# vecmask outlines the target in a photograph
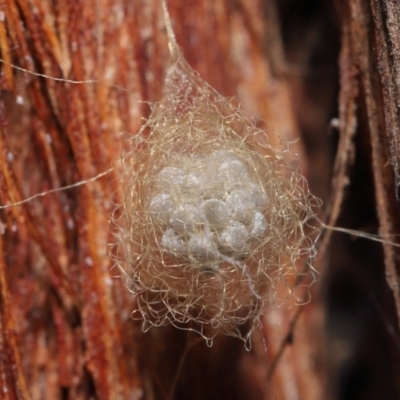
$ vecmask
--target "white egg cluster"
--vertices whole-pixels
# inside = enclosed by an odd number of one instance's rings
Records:
[[[263,212],[267,204],[266,195],[261,184],[251,179],[244,162],[231,152],[219,150],[207,156],[199,155],[183,158],[177,167],[165,167],[156,175],[154,183],[156,193],[150,200],[149,207],[153,219],[161,228],[161,243],[163,250],[178,257],[190,260],[191,264],[199,267],[216,268],[221,261],[241,260],[250,250],[250,245],[267,234],[268,224]]]

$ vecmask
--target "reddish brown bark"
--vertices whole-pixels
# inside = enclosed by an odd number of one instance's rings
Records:
[[[321,275],[320,283],[313,287],[311,303],[301,309],[267,309],[261,329],[254,334],[252,351],[247,352],[238,340],[219,336],[211,349],[194,334],[167,327],[141,332],[140,323],[129,317],[136,304],[113,265],[107,247],[114,241],[109,229],[109,217],[122,192],[115,172],[85,185],[38,198],[19,206],[1,210],[0,281],[0,398],[11,399],[307,399],[341,399],[398,398],[400,394],[399,319],[400,313],[398,249],[390,244],[381,245],[326,231],[319,242],[319,256],[315,265]],[[227,0],[203,1],[168,0],[168,5],[177,39],[190,65],[212,86],[225,96],[235,96],[249,114],[268,122],[259,124],[289,140],[300,138],[291,148],[302,160],[296,163],[309,182],[313,192],[324,199],[326,223],[382,235],[392,241],[400,230],[397,193],[399,176],[400,19],[397,2],[380,0],[294,1]],[[146,102],[160,99],[164,74],[169,57],[160,1],[78,1],[4,0],[0,5],[0,124],[0,192],[2,205],[16,202],[38,193],[90,178],[117,165],[124,135],[134,135],[149,112]],[[38,77],[15,69],[10,64],[61,80]],[[77,84],[66,81],[94,81]]]

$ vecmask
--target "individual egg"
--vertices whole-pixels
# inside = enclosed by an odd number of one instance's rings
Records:
[[[184,171],[179,168],[173,167],[164,167],[158,174],[156,178],[157,185],[164,187],[170,188],[170,186],[178,186],[183,184],[185,180],[186,176],[184,172]]]
[[[221,233],[219,237],[219,244],[225,249],[232,252],[243,251],[246,247],[249,236],[247,228],[241,223],[233,220],[229,224]]]
[[[189,195],[192,193],[196,193],[199,189],[201,183],[199,177],[197,173],[189,172],[190,173],[186,174],[183,180],[181,185],[180,185],[178,190],[184,194]]]
[[[219,159],[217,164],[217,168],[215,173],[216,179],[220,184],[224,184],[226,186],[231,186],[239,183],[243,181],[247,178],[247,171],[245,166],[240,160],[233,158],[228,158],[226,159]]]
[[[227,225],[229,221],[229,217],[226,205],[226,203],[220,200],[211,198],[205,201],[201,204],[200,209],[207,221],[211,226],[211,228],[216,230],[223,229]]]
[[[261,186],[252,182],[248,185],[249,196],[253,199],[253,200],[257,208],[262,209],[266,206],[267,200],[267,196],[264,192]]]
[[[268,225],[266,220],[263,214],[257,211],[254,214],[251,226],[250,227],[249,232],[251,237],[258,238],[262,237],[266,232],[268,228]]]
[[[256,208],[255,203],[248,191],[241,189],[235,190],[227,194],[226,199],[227,209],[230,217],[233,219],[243,223],[243,224],[248,225],[251,221],[255,208]]]
[[[204,184],[202,185],[200,193],[200,198],[203,200],[207,200],[214,199],[223,200],[227,193],[227,188],[223,185],[215,180],[212,175],[207,179],[203,177]]]
[[[224,150],[218,150],[211,154],[209,158],[209,163],[208,167],[213,180],[218,186],[231,187],[236,184],[243,180],[247,178],[247,171],[245,166],[243,162],[232,152]]]
[[[187,255],[188,253],[188,249],[187,247],[180,237],[172,230],[174,229],[169,228],[163,233],[161,241],[162,247],[169,252],[175,255],[182,256]]]
[[[190,256],[197,261],[202,263],[207,262],[216,262],[219,258],[218,250],[215,242],[213,234],[207,234],[203,232],[199,232],[190,236],[188,243],[188,248]]]
[[[199,191],[201,198],[205,200],[214,198],[215,199],[222,199],[226,191],[224,185],[222,185],[220,181],[217,180],[216,176],[216,172],[217,166],[213,162],[212,158],[208,158],[204,166],[198,171],[199,181]]]
[[[195,232],[197,230],[201,229],[202,223],[203,225],[203,220],[197,208],[190,204],[183,204],[176,209],[172,214],[170,221],[172,227],[176,233],[181,235]]]
[[[175,203],[171,197],[168,193],[162,193],[156,194],[150,201],[149,209],[153,217],[163,224],[168,224],[172,215],[172,213],[175,207]]]

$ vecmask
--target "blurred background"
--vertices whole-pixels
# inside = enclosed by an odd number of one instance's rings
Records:
[[[125,288],[107,252],[113,238],[109,229],[109,217],[122,195],[117,174],[113,172],[85,185],[40,197],[22,205],[0,210],[0,399],[126,399],[337,400],[400,399],[400,321],[399,249],[390,243],[382,244],[353,235],[323,230],[318,243],[318,255],[314,265],[320,279],[311,289],[311,301],[303,307],[266,308],[260,329],[254,333],[250,352],[239,340],[219,335],[211,348],[194,333],[165,326],[142,333],[140,323],[129,316],[135,308],[135,297]],[[324,201],[319,217],[327,224],[382,236],[390,242],[399,242],[400,220],[398,196],[400,140],[400,13],[395,0],[167,0],[176,37],[189,64],[222,95],[232,97],[263,127],[271,128],[293,144],[294,164],[307,178],[312,193]],[[2,205],[20,201],[38,193],[89,179],[118,165],[124,135],[134,135],[151,111],[146,103],[160,100],[169,55],[161,5],[159,0],[7,0],[0,2],[0,116],[0,193]],[[24,69],[62,79],[58,81],[29,74],[13,67],[9,63]],[[64,79],[93,82],[73,84]]]

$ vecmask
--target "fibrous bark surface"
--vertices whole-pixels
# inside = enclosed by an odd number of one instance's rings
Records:
[[[399,399],[400,354],[399,335],[400,298],[398,249],[390,243],[381,244],[343,234],[323,231],[315,266],[321,274],[320,284],[313,286],[311,302],[301,309],[266,309],[262,328],[253,334],[253,348],[248,353],[239,340],[218,335],[211,349],[193,333],[180,331],[172,327],[155,328],[144,334],[130,315],[136,306],[134,296],[126,290],[108,252],[113,239],[109,229],[109,217],[122,195],[116,170],[125,138],[136,134],[150,110],[146,102],[160,100],[169,54],[160,1],[4,0],[0,5],[0,112],[0,196],[2,205],[18,202],[35,194],[87,180],[112,169],[100,178],[80,186],[36,198],[21,205],[0,210],[0,397],[6,399],[316,399]],[[400,229],[398,203],[400,136],[400,13],[396,0],[303,0],[233,0],[167,1],[177,39],[189,64],[223,96],[234,96],[247,113],[259,119],[260,129],[273,129],[289,142],[298,139],[290,148],[300,156],[295,165],[308,180],[311,189],[325,204],[320,216],[329,224],[380,235],[389,242],[396,242]],[[32,75],[13,66],[47,76]]]

